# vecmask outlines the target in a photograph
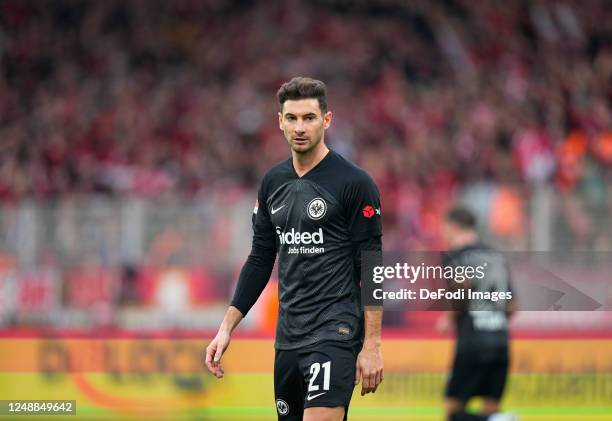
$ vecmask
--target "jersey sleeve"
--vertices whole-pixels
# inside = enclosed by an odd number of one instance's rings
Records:
[[[258,193],[258,198],[253,213],[252,219],[253,235],[251,251],[241,271],[231,305],[235,307],[245,316],[255,303],[265,287],[271,275],[276,257],[276,243],[273,229],[266,205],[265,182],[265,177]]]
[[[381,214],[380,193],[374,181],[364,173],[347,186],[344,196],[344,202],[350,235],[353,242],[359,242],[372,237],[382,236]]]
[[[372,236],[363,240],[353,243],[355,258],[354,257],[355,272],[359,277],[362,296],[362,304],[366,307],[382,307],[384,303],[383,298],[377,298],[374,293],[375,289],[382,289],[385,285],[374,283],[371,276],[374,266],[383,266],[382,251],[382,245],[381,236]]]
[[[266,180],[264,178],[258,192],[258,196],[252,217],[253,239],[253,244],[259,246],[276,250],[276,239],[275,234],[266,203],[267,203],[267,195]]]

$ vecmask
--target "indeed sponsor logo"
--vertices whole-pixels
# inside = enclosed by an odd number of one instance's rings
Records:
[[[322,227],[318,229],[320,230],[313,232],[301,232],[297,231],[293,228],[287,232],[283,232],[280,227],[276,226],[276,232],[282,245],[294,245],[305,244],[303,245],[315,244],[319,245],[324,243],[324,239]]]

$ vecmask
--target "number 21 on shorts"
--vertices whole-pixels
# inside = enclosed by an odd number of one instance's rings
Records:
[[[308,392],[316,392],[320,390],[329,391],[330,385],[331,361],[328,361],[322,364],[317,362],[313,363],[310,368],[310,381],[309,383]],[[315,384],[319,375],[322,367],[323,369],[323,379],[322,390],[319,384]]]

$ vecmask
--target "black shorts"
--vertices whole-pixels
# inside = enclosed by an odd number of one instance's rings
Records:
[[[276,350],[275,358],[274,377],[275,399],[278,416],[278,420],[302,420],[304,408],[313,407],[330,407],[345,406],[345,421],[354,387],[355,373],[357,355],[361,350],[361,343],[357,342],[324,341],[295,350]]]
[[[469,356],[456,355],[453,366],[452,372],[447,384],[445,396],[460,399],[458,400],[467,401],[471,398],[477,396],[492,398],[500,400],[503,394],[506,383],[509,367],[509,361],[505,359],[486,361],[479,361]]]

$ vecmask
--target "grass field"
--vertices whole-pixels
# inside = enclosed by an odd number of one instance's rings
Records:
[[[79,415],[67,418],[77,420],[94,420],[133,421],[145,419],[175,420],[230,421],[263,421],[276,420],[276,414],[272,406],[267,407],[215,407],[190,411],[188,413],[159,415],[145,418],[141,417],[124,417],[113,411],[102,410],[96,407],[85,407],[79,408]],[[521,421],[554,421],[558,420],[577,421],[612,421],[612,407],[600,407],[582,408],[559,406],[552,407],[538,407],[508,408],[508,410],[520,416]],[[354,421],[443,421],[441,407],[424,407],[381,407],[355,408],[351,409],[349,420]],[[58,419],[58,416],[19,416],[18,419],[27,420],[35,420]],[[15,419],[16,417],[0,416],[0,419]]]
[[[612,420],[612,407],[577,408],[573,407],[535,407],[531,408],[508,408],[508,410],[520,416],[520,420],[529,421],[577,420],[594,421]],[[391,421],[407,420],[414,421],[439,421],[443,420],[441,407],[398,407],[392,408],[376,407],[370,408],[353,408],[350,412],[349,420],[360,421],[372,420]],[[245,420],[254,421],[275,419],[275,412],[269,408],[256,407],[239,409],[218,407],[219,408],[210,408],[201,414],[207,419],[214,420]]]

